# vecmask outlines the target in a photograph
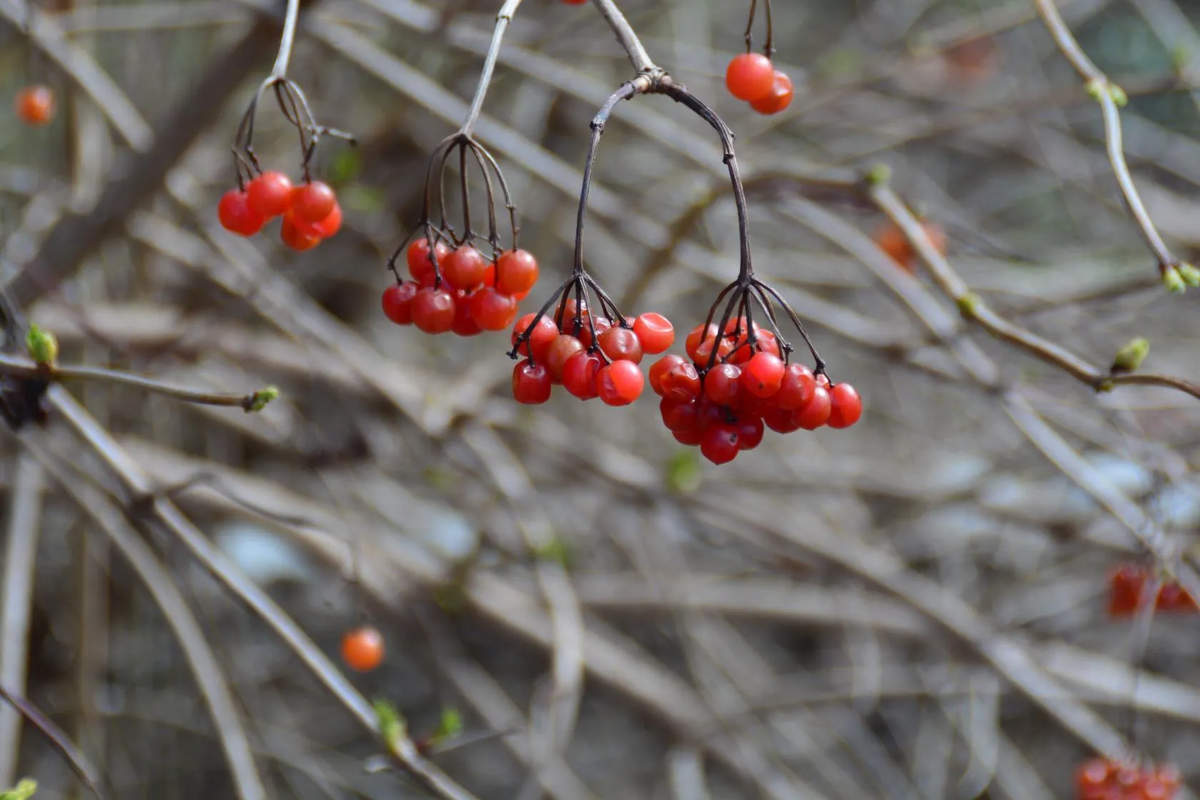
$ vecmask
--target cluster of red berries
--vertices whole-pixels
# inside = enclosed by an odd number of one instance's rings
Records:
[[[1173,800],[1180,786],[1181,777],[1177,769],[1169,765],[1143,768],[1134,765],[1117,763],[1107,759],[1098,758],[1087,762],[1078,769],[1076,775],[1077,800]]]
[[[14,110],[17,116],[23,123],[33,126],[40,126],[49,123],[53,118],[55,106],[53,92],[49,87],[42,85],[32,85],[22,88],[16,95],[14,101]]]
[[[841,429],[855,424],[862,415],[862,402],[856,390],[848,383],[831,384],[825,373],[815,374],[802,364],[784,362],[777,336],[753,323],[748,327],[744,317],[729,320],[721,337],[716,324],[699,325],[690,332],[685,343],[689,360],[677,354],[666,355],[650,368],[650,385],[659,396],[662,421],[680,443],[700,447],[702,454],[716,465],[732,461],[740,451],[754,449],[762,440],[765,427],[783,434],[802,429],[813,430],[823,426]],[[715,362],[711,353],[715,345],[718,351]]]
[[[727,68],[726,77],[727,88],[734,97],[749,103],[753,110],[764,115],[772,115],[782,112],[790,105],[794,94],[793,82],[787,74],[775,68],[767,56],[755,53],[742,53],[733,58]]]
[[[1111,575],[1108,614],[1112,617],[1126,617],[1134,615],[1138,609],[1143,607],[1150,598],[1144,596],[1147,586],[1155,577],[1151,569],[1144,565],[1132,563],[1120,565]],[[1200,610],[1195,601],[1178,583],[1172,580],[1166,580],[1161,583],[1154,604],[1155,611],[1186,613],[1195,613]]]
[[[226,230],[245,237],[254,236],[271,218],[282,217],[281,238],[286,247],[299,251],[309,250],[337,233],[342,223],[342,212],[333,189],[321,181],[309,181],[295,185],[283,172],[267,171],[253,178],[244,188],[232,189],[222,196],[218,205],[218,220]]]
[[[633,403],[643,392],[645,381],[639,365],[644,355],[664,353],[674,342],[674,327],[663,315],[648,312],[633,319],[621,318],[615,321],[606,316],[591,314],[585,303],[567,299],[555,317],[527,314],[517,322],[512,335],[514,353],[527,357],[515,366],[512,378],[512,393],[519,404],[540,404],[548,401],[554,384],[561,384],[572,395],[582,400],[598,398],[607,405],[624,406]]]
[[[437,240],[431,248],[428,238],[421,238],[410,244],[406,251],[406,259],[412,280],[401,280],[385,289],[382,300],[384,314],[397,325],[412,325],[429,334],[452,332],[461,336],[472,336],[485,331],[503,331],[512,324],[518,309],[518,302],[526,297],[538,280],[539,269],[533,254],[521,249],[506,251],[493,261],[468,242],[452,249],[447,243]]]

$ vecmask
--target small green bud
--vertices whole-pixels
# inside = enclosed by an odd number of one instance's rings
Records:
[[[0,800],[27,800],[33,796],[37,789],[37,783],[31,779],[22,779],[15,788],[4,792],[0,792]]]
[[[887,164],[879,163],[870,167],[866,173],[865,178],[868,185],[872,187],[878,187],[886,185],[890,182],[892,175],[892,170]]]
[[[1200,270],[1188,263],[1181,263],[1177,268],[1181,277],[1186,285],[1193,287],[1200,287]]]
[[[957,301],[958,310],[962,317],[969,320],[975,317],[980,300],[977,294],[973,292],[967,292],[960,297]]]
[[[406,735],[407,726],[404,718],[389,701],[382,699],[374,699],[373,704],[377,719],[377,728],[385,743],[391,748],[396,748]]]
[[[1098,102],[1101,100],[1105,93],[1105,82],[1101,80],[1091,80],[1086,85],[1086,90],[1089,96],[1090,97]]]
[[[439,744],[459,736],[463,729],[462,715],[455,707],[447,707],[442,710],[441,717],[437,728],[429,739],[430,744]]]
[[[556,562],[565,568],[569,565],[570,555],[566,544],[559,536],[554,536],[537,547],[534,552],[535,557],[541,561],[551,561]]]
[[[1111,369],[1112,373],[1129,372],[1138,369],[1148,355],[1150,348],[1150,341],[1142,336],[1133,339],[1119,349],[1114,358]]]
[[[1172,293],[1181,293],[1185,292],[1187,285],[1184,279],[1176,267],[1172,266],[1167,268],[1163,271],[1162,278],[1164,284],[1167,290]]]
[[[31,325],[26,335],[26,345],[31,358],[40,365],[53,365],[57,360],[59,353],[59,347],[56,337],[50,332],[42,329],[35,325]]]
[[[1190,56],[1188,51],[1185,46],[1180,45],[1173,49],[1171,53],[1171,59],[1173,70],[1178,73],[1182,73],[1190,60]]]
[[[253,393],[246,407],[246,412],[257,412],[263,410],[267,404],[278,398],[280,393],[278,388],[274,386],[269,386]]]
[[[1118,107],[1125,107],[1128,103],[1128,96],[1123,88],[1115,84],[1109,83],[1109,92],[1112,99]]]

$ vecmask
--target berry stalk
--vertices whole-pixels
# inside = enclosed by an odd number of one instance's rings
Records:
[[[458,133],[470,137],[479,116],[489,88],[502,41],[508,26],[523,0],[506,0],[497,15],[492,37],[477,87],[468,114]]]

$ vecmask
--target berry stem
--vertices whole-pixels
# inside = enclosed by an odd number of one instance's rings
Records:
[[[523,0],[507,0],[497,14],[494,30],[474,96],[468,114],[459,131],[463,135],[470,137],[479,117],[489,88],[503,38],[509,24]]]
[[[300,0],[287,0],[287,6],[284,24],[278,53],[268,81],[280,81],[286,78],[291,53],[293,48],[299,13]]]
[[[100,800],[106,800],[107,795],[101,788],[100,774],[79,747],[74,744],[67,734],[39,709],[24,697],[0,684],[0,698],[13,707],[17,712],[46,738],[67,763],[73,771],[94,796]]]
[[[616,35],[619,42],[627,54],[636,72],[640,74],[650,74],[662,71],[655,64],[645,49],[636,33],[624,15],[612,0],[593,0],[594,4]]]
[[[604,131],[606,122],[615,106],[623,100],[630,99],[641,91],[646,91],[641,82],[634,80],[625,83],[608,98],[590,123],[591,135],[583,176],[577,219],[574,254],[573,275],[580,276],[584,274],[583,261],[583,233],[586,216],[587,200],[590,192],[593,171],[600,139]]]

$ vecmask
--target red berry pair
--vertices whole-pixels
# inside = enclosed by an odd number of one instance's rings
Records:
[[[1149,596],[1143,597],[1149,590],[1148,584],[1152,582],[1155,576],[1150,568],[1139,564],[1127,563],[1119,566],[1110,576],[1110,592],[1108,612],[1110,617],[1125,617],[1132,616],[1149,601]],[[1166,580],[1161,583],[1154,604],[1155,611],[1183,613],[1195,613],[1199,610],[1195,601],[1178,583],[1172,580]]]
[[[586,305],[569,298],[560,308],[558,324],[549,316],[525,315],[515,326],[512,336],[515,353],[527,356],[513,370],[513,394],[519,403],[540,404],[549,400],[553,384],[561,384],[572,395],[584,401],[599,397],[605,404],[616,406],[630,405],[642,394],[645,380],[639,366],[644,354],[657,354],[666,351],[674,341],[673,325],[660,314],[648,313],[631,320],[625,319],[615,322],[608,317],[591,314]]]
[[[219,201],[218,216],[221,225],[231,232],[248,237],[257,234],[271,218],[282,216],[281,237],[285,245],[296,251],[309,250],[337,233],[342,223],[342,212],[333,189],[320,181],[294,185],[285,174],[274,170],[260,174],[251,180],[244,189],[234,189],[225,193]]]
[[[862,417],[862,401],[854,387],[844,383],[832,385],[825,374],[816,375],[804,365],[784,362],[776,335],[738,317],[729,321],[722,336],[714,324],[696,326],[687,337],[686,348],[689,360],[674,353],[663,357],[650,370],[650,386],[662,399],[659,406],[663,422],[681,444],[700,447],[702,454],[716,465],[731,462],[740,451],[753,449],[762,441],[765,427],[784,434],[802,429],[811,430],[821,427],[848,428]]]
[[[41,126],[50,122],[53,118],[55,105],[53,90],[43,85],[31,85],[23,88],[18,92],[14,100],[14,109],[17,116],[23,123],[32,126]]]
[[[768,56],[755,53],[743,53],[734,57],[728,66],[726,74],[726,86],[734,97],[749,103],[753,110],[764,115],[773,115],[781,112],[789,106],[794,96],[794,85],[789,76],[781,70],[776,70]]]
[[[420,238],[408,246],[406,258],[412,280],[395,283],[384,291],[382,305],[385,316],[398,325],[412,325],[429,334],[453,332],[461,336],[473,336],[485,331],[500,331],[509,328],[517,314],[518,302],[526,297],[538,279],[539,269],[535,258],[527,251],[519,249],[502,253],[493,263],[481,251],[466,242],[452,250],[444,241],[435,241],[432,249],[427,238]]]
[[[1145,767],[1119,763],[1100,757],[1084,763],[1076,772],[1077,800],[1173,800],[1180,786],[1181,777],[1177,769],[1168,765]]]

